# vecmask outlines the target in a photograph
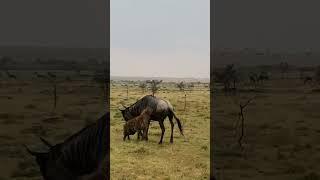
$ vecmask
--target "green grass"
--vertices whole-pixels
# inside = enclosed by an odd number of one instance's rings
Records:
[[[210,170],[210,101],[208,88],[204,87],[187,93],[187,110],[184,112],[184,93],[179,91],[174,87],[166,86],[166,92],[160,91],[155,95],[170,101],[174,107],[176,115],[181,119],[184,129],[185,136],[180,135],[176,121],[174,131],[174,143],[170,145],[170,138],[171,130],[169,121],[167,119],[164,121],[166,129],[165,135],[163,140],[163,144],[158,145],[161,135],[161,131],[158,122],[152,122],[150,126],[148,142],[137,140],[137,135],[132,136],[130,141],[122,141],[122,130],[124,122],[118,109],[122,102],[126,105],[130,105],[148,93],[143,94],[141,89],[132,86],[129,90],[129,97],[126,101],[126,88],[115,83],[111,90],[111,153],[111,175],[112,179],[208,179]]]

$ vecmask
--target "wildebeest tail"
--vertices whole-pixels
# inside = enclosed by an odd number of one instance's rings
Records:
[[[184,137],[182,125],[179,118],[177,117],[173,111],[172,112],[172,113],[177,122],[181,135],[183,135]]]

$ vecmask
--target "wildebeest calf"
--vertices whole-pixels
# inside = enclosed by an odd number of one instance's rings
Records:
[[[123,138],[124,142],[127,136],[129,140],[130,139],[129,135],[134,135],[137,131],[138,133],[138,138],[139,140],[139,136],[142,135],[142,139],[147,139],[147,134],[149,126],[150,118],[152,113],[152,109],[148,107],[144,109],[140,115],[134,118],[129,120],[124,124],[123,129],[123,134],[124,136]],[[143,134],[141,134],[141,131],[143,131]]]

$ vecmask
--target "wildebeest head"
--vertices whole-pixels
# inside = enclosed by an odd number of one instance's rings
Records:
[[[140,115],[144,109],[148,107],[152,109],[154,113],[153,112],[151,116],[155,116],[157,110],[158,115],[159,114],[166,113],[167,111],[172,109],[171,105],[168,104],[170,103],[159,98],[157,98],[151,95],[146,95],[133,104],[128,107],[127,107],[122,104],[122,105],[124,109],[118,109],[120,110],[125,121],[127,121],[135,117]],[[158,105],[161,110],[159,112],[158,109]]]
[[[45,180],[56,180],[61,179],[59,180],[64,180],[71,179],[69,180],[77,179],[68,172],[66,171],[59,160],[61,146],[62,145],[58,144],[54,146],[52,145],[47,141],[40,137],[41,141],[49,148],[49,150],[45,152],[36,152],[31,150],[25,145],[24,145],[29,154],[30,154],[35,157],[36,161],[39,166],[42,175]]]
[[[130,112],[129,109],[129,107],[127,107],[122,104],[122,105],[124,109],[120,109],[119,107],[119,109],[121,113],[123,118],[124,118],[125,121],[129,121],[127,120],[134,118]]]

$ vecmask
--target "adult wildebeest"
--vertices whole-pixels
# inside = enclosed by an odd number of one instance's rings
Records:
[[[259,78],[258,74],[251,72],[249,75],[250,82],[254,85],[254,88],[256,88],[257,84],[258,80],[259,82]]]
[[[152,114],[152,109],[148,107],[145,109],[144,109],[140,115],[134,118],[129,120],[124,124],[123,129],[123,134],[124,136],[123,138],[124,142],[127,136],[130,141],[130,135],[134,135],[137,131],[138,135],[138,140],[139,138],[139,136],[142,135],[142,139],[147,139],[147,133],[149,126],[150,115]],[[143,134],[141,134],[141,131],[143,131]]]
[[[259,82],[263,83],[265,80],[269,80],[269,77],[267,73],[265,72],[261,72],[259,76],[258,77],[258,82]]]
[[[47,140],[41,139],[49,148],[49,152],[36,152],[32,151],[26,146],[28,152],[35,157],[43,177],[46,180],[68,180],[91,179],[88,177],[105,177],[100,172],[104,171],[108,173],[109,169],[101,170],[102,162],[109,162],[109,150],[108,146],[109,134],[109,129],[107,125],[110,119],[109,113],[106,113],[93,124],[86,127],[80,131],[73,135],[63,142],[52,146]]]
[[[174,128],[173,117],[176,119],[180,132],[183,136],[183,131],[182,126],[180,121],[175,114],[173,110],[173,107],[169,101],[162,99],[156,97],[151,95],[147,95],[133,104],[129,107],[125,107],[125,109],[118,109],[120,110],[125,121],[129,121],[128,120],[133,118],[139,116],[144,109],[148,107],[152,109],[154,111],[152,112],[150,120],[157,121],[159,122],[160,127],[162,131],[161,138],[159,142],[160,145],[162,142],[165,131],[165,128],[163,122],[166,117],[168,117],[171,125],[171,132],[170,143],[173,143],[173,130]],[[148,140],[148,138],[145,139]]]

